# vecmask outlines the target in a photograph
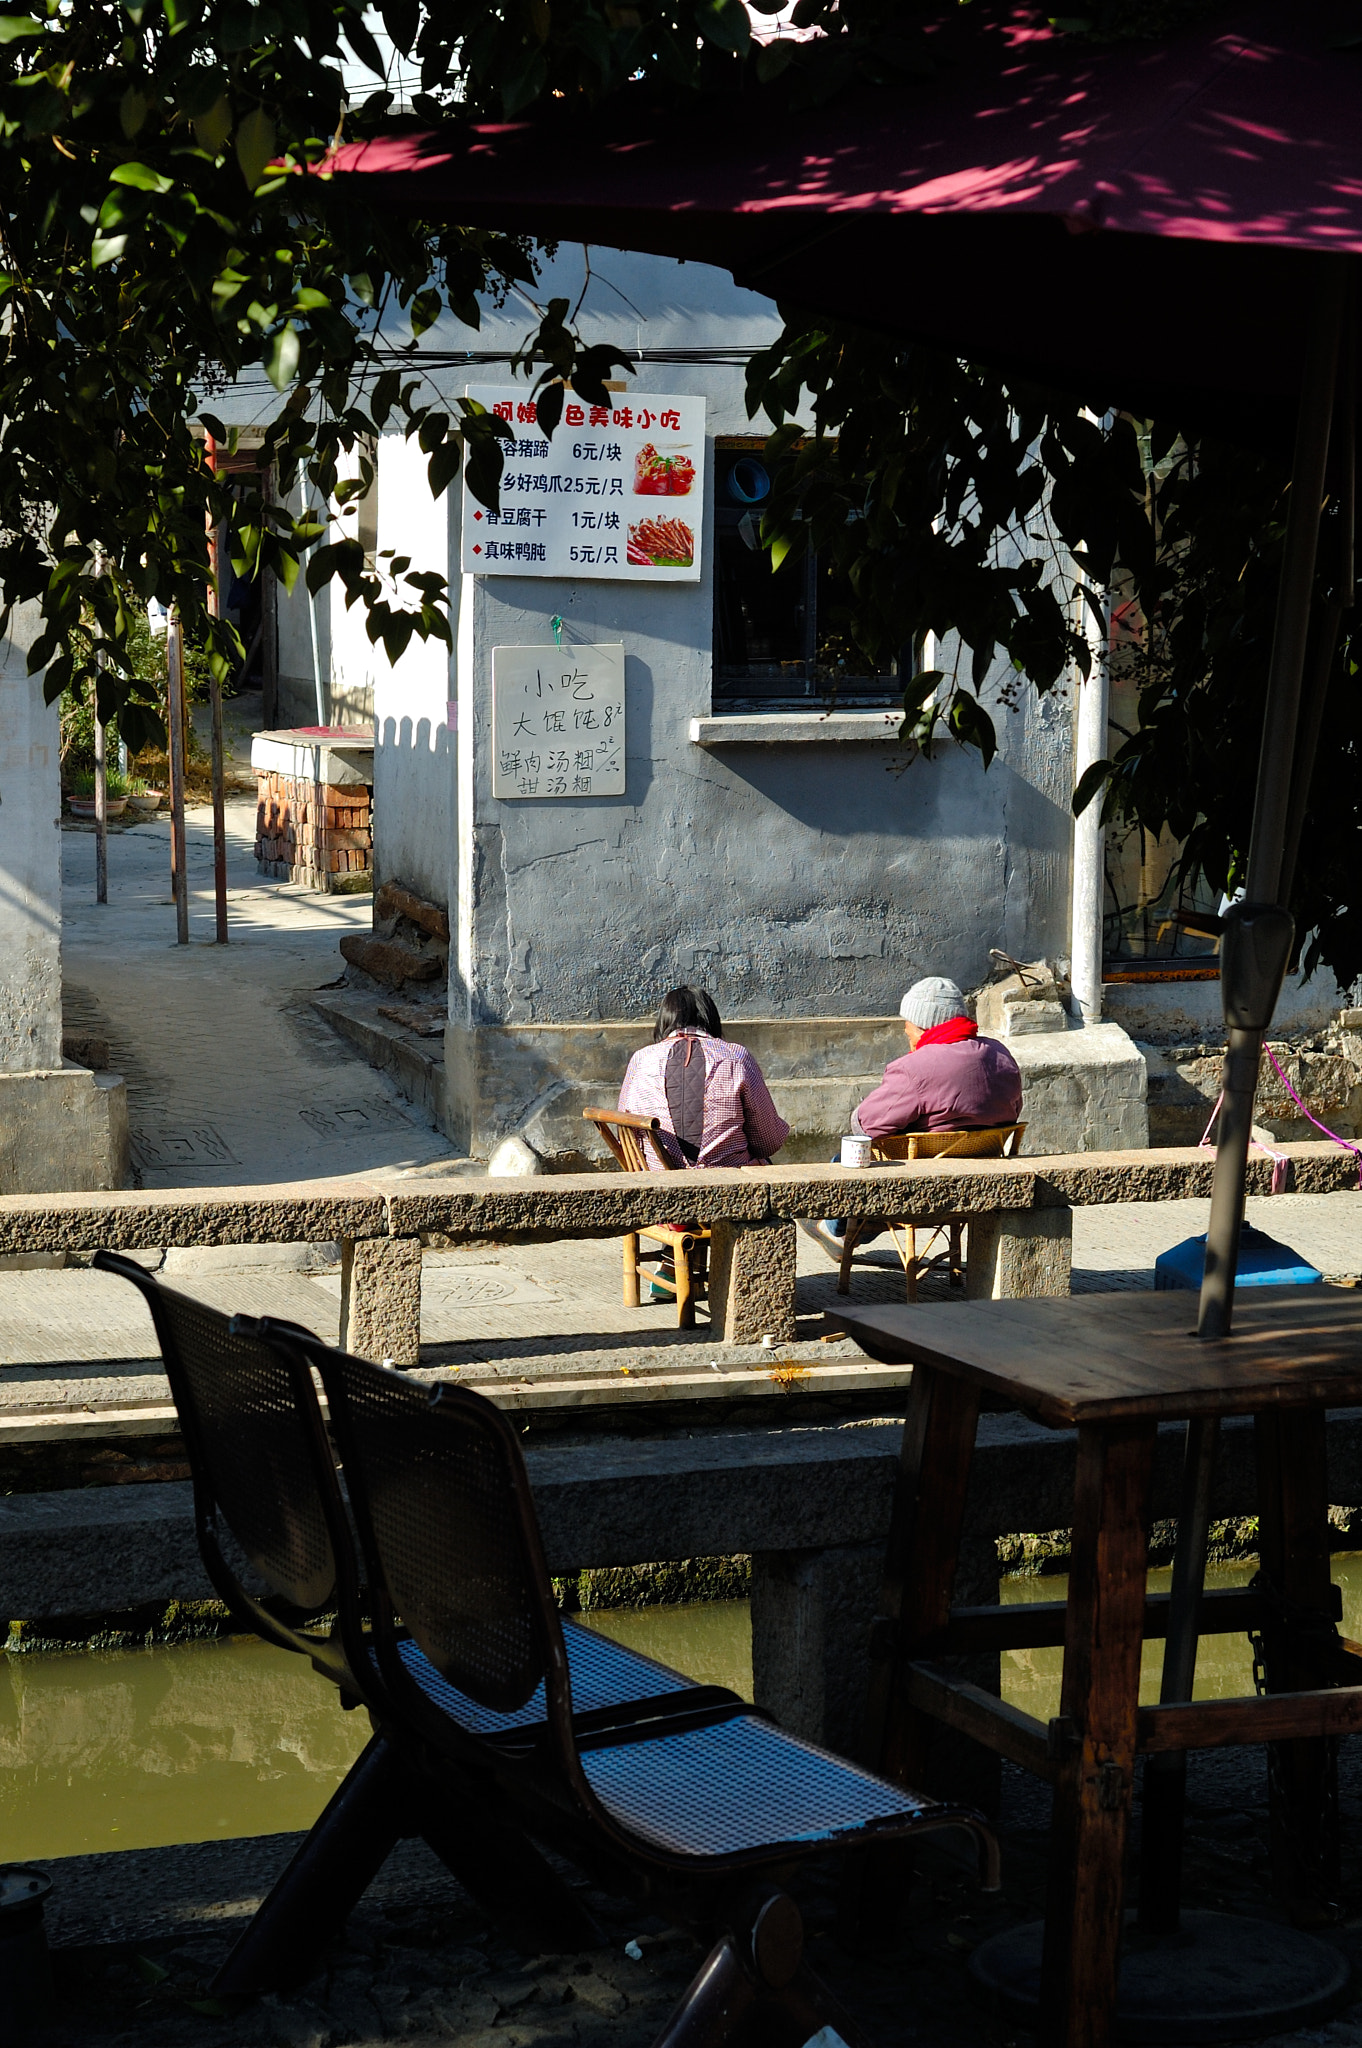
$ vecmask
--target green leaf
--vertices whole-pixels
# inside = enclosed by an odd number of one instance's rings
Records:
[[[145,164],[134,161],[119,165],[109,174],[111,183],[161,195],[173,190],[173,179],[158,173]]]
[[[196,139],[205,152],[215,157],[221,153],[230,137],[232,125],[232,104],[227,94],[223,93],[203,112],[194,117],[192,123]]]
[[[420,22],[419,0],[380,0],[380,10],[386,31],[394,46],[404,55],[409,54],[415,42]]]
[[[550,440],[561,419],[566,396],[566,387],[561,381],[553,381],[539,389],[536,396],[537,424]]]
[[[452,437],[433,452],[428,463],[428,477],[433,496],[437,499],[441,497],[450,484],[458,475],[462,458],[462,447],[458,438]]]
[[[41,36],[46,25],[29,15],[13,14],[0,14],[0,44],[6,44],[25,38]]]
[[[125,137],[131,142],[144,126],[150,103],[145,94],[134,87],[129,87],[120,100],[119,107],[120,126]]]
[[[155,1986],[168,1980],[170,1973],[168,1969],[140,1953],[134,1960],[134,1966],[138,1975],[145,1984]]]
[[[355,55],[366,68],[381,78],[386,78],[386,66],[377,42],[357,12],[348,16],[343,27],[343,33]]]
[[[98,269],[107,263],[115,260],[123,254],[128,240],[127,234],[111,236],[96,236],[92,242],[91,249],[91,269]]]
[[[966,690],[958,690],[946,714],[946,724],[962,744],[975,747],[981,753],[984,769],[988,768],[996,752],[996,733],[992,720],[977,699]]]
[[[276,130],[274,121],[263,107],[258,106],[246,114],[238,126],[235,145],[238,163],[247,187],[253,191],[260,183],[266,169],[276,153]]]
[[[433,287],[428,287],[414,294],[411,302],[410,315],[413,337],[418,338],[430,328],[439,317],[442,307],[441,294]]]
[[[1113,770],[1113,762],[1107,759],[1099,759],[1091,764],[1084,772],[1075,788],[1072,800],[1072,811],[1075,816],[1080,815],[1100,792]]]
[[[262,359],[267,374],[278,391],[285,391],[296,376],[300,358],[300,338],[291,320],[267,342]]]
[[[751,45],[751,24],[741,0],[706,0],[696,10],[697,26],[705,40],[735,55],[745,54]]]

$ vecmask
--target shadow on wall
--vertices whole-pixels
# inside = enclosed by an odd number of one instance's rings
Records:
[[[601,800],[641,808],[650,792],[654,778],[654,672],[649,663],[633,655],[626,655],[625,668],[626,702],[626,791],[625,798]]]
[[[316,690],[312,676],[281,673],[277,682],[274,729],[313,726],[317,720]],[[327,685],[326,696],[329,723],[336,726],[363,727],[372,723],[374,716],[374,699],[372,685],[333,684]]]
[[[937,748],[934,758],[910,757],[893,742],[848,746],[831,743],[827,749],[803,743],[784,746],[725,747],[724,764],[776,808],[816,830],[846,837],[877,829],[927,839],[944,835],[977,838],[1006,829],[1010,846],[1068,853],[1072,823],[1067,809],[1046,796],[1005,760],[997,757],[986,772],[978,759],[954,744]],[[830,773],[830,762],[840,764],[854,753],[859,774]]]
[[[375,734],[374,779],[374,865],[376,890],[386,881],[397,881],[447,910],[454,898],[455,752],[450,728],[427,717],[416,718],[386,718]]]

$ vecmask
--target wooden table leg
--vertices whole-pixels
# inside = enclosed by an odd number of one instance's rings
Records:
[[[900,1676],[905,1666],[947,1622],[959,1555],[967,1483],[979,1411],[978,1389],[920,1363],[913,1368],[886,1556],[880,1618],[873,1633],[864,1756],[897,1782],[920,1788],[934,1721],[906,1705]],[[848,1860],[843,1882],[842,1933],[853,1945],[888,1938],[912,1867],[906,1845],[882,1844]]]
[[[1256,1416],[1260,1535],[1260,1589],[1264,1597],[1263,1650],[1267,1688],[1271,1691],[1309,1690],[1329,1685],[1337,1674],[1327,1508],[1326,1424],[1323,1409],[1265,1411]],[[1328,1917],[1329,1904],[1337,1899],[1340,1879],[1336,1743],[1322,1738],[1270,1744],[1268,1762],[1272,1863],[1277,1894],[1293,1903],[1299,1916],[1309,1919]]]
[[[1048,2048],[1105,2048],[1111,2037],[1119,1963],[1125,1851],[1133,1786],[1147,1560],[1149,1496],[1156,1437],[1154,1422],[1080,1427],[1061,1707],[1073,1730],[1072,1747],[1056,1777],[1038,2033]]]
[[[887,1550],[878,1649],[872,1665],[866,1756],[877,1758],[884,1774],[906,1785],[920,1785],[932,1721],[905,1704],[899,1675],[947,1624],[958,1562],[967,1484],[979,1413],[979,1390],[969,1383],[920,1364],[913,1369]]]

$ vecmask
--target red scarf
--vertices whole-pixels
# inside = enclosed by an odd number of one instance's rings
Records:
[[[977,1024],[966,1016],[962,1015],[951,1018],[943,1023],[923,1031],[914,1050],[919,1050],[927,1046],[952,1044],[977,1036]]]

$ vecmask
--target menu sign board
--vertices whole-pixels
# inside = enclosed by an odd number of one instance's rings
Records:
[[[494,647],[492,651],[493,705],[493,797],[498,798],[576,799],[625,793],[625,700],[623,647],[621,643],[553,647]]]
[[[491,513],[463,486],[463,573],[630,580],[643,583],[699,580],[704,493],[705,399],[612,393],[610,406],[592,406],[568,393],[561,422],[549,440],[538,427],[535,401],[520,389],[469,386],[468,395],[508,422],[516,439],[504,442],[499,512]]]

